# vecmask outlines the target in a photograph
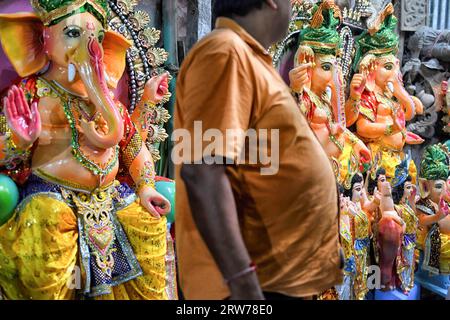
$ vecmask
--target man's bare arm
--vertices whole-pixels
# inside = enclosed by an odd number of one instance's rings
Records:
[[[181,176],[186,186],[191,210],[194,221],[202,237],[221,271],[224,278],[228,280],[250,266],[251,259],[246,248],[240,231],[235,201],[229,181],[225,171],[225,165],[215,164],[210,165],[204,164],[183,164],[181,171]],[[255,272],[250,272],[229,282],[229,286],[231,293],[231,299],[264,299],[263,295]]]

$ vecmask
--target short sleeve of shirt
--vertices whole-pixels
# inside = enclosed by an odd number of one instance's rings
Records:
[[[249,127],[252,111],[253,97],[251,75],[247,73],[239,56],[231,48],[229,52],[225,51],[215,52],[194,57],[186,67],[181,70],[177,88],[176,122],[180,128],[186,129],[191,135],[191,160],[196,161],[210,157],[227,158],[236,162],[240,156],[245,142],[245,135]],[[188,147],[185,143],[184,148]]]

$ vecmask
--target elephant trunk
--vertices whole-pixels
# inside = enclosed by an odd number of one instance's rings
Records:
[[[405,111],[405,116],[407,121],[408,121],[415,117],[416,113],[415,102],[407,91],[404,87],[402,78],[399,72],[398,78],[393,81],[388,82],[388,88],[398,100],[403,107]]]
[[[79,72],[81,79],[85,86],[89,98],[106,123],[107,133],[99,132],[96,124],[95,119],[88,121],[81,121],[81,127],[88,141],[97,148],[102,149],[107,149],[118,145],[123,136],[124,128],[122,117],[110,93],[105,76],[103,61],[103,55],[102,50],[96,39],[89,39],[87,47],[88,57],[81,58],[76,61],[76,66]]]
[[[331,103],[333,110],[334,120],[344,128],[346,127],[345,115],[342,114],[343,108],[345,103],[345,99],[344,88],[342,84],[342,74],[337,67],[333,75],[333,84],[330,88],[332,93],[331,98]]]

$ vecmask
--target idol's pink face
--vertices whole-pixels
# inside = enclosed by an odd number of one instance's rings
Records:
[[[315,67],[312,69],[311,78],[311,90],[319,96],[325,95],[329,101],[333,98],[339,97],[342,84],[342,73],[335,56],[331,55],[324,55],[316,53],[314,57],[314,63]]]
[[[105,37],[105,32],[101,23],[90,13],[84,12],[67,17],[55,25],[46,28],[44,32],[44,47],[53,67],[56,67],[61,79],[67,79],[66,84],[81,81],[89,99],[96,107],[96,112],[102,115],[104,125],[102,129],[93,121],[80,123],[84,134],[93,147],[100,149],[112,148],[117,145],[123,136],[123,121],[115,102],[111,98],[108,86],[108,79],[104,57],[104,50],[102,44]]]
[[[83,13],[72,15],[55,25],[48,27],[44,30],[44,42],[46,52],[53,64],[63,67],[67,67],[69,63],[79,63],[90,60],[89,46],[92,45],[93,41],[97,42],[101,58],[103,55],[101,44],[105,36],[105,31],[101,24],[91,13]]]
[[[398,80],[399,65],[399,61],[396,57],[392,55],[388,55],[388,56],[377,59],[375,69],[375,81],[377,86],[381,88],[385,88],[389,82],[393,83]]]
[[[377,182],[377,189],[380,190],[382,189],[382,184],[387,181],[386,176],[382,174],[381,173],[378,177]]]
[[[439,203],[441,195],[442,195],[445,193],[446,189],[446,181],[444,180],[435,180],[433,181],[429,181],[429,183],[431,187],[430,194],[430,198],[433,202],[438,203]]]
[[[411,182],[407,181],[404,186],[404,196],[405,198],[409,198],[416,193],[416,189],[414,185]]]
[[[352,201],[356,203],[357,202],[358,202],[362,199],[363,195],[363,183],[361,182],[354,184],[352,190]]]

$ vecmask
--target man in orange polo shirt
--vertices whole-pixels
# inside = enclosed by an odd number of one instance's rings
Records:
[[[193,48],[181,67],[176,92],[175,132],[173,139],[177,142],[172,155],[176,165],[176,241],[181,289],[186,299],[227,299],[302,298],[313,296],[342,281],[342,258],[338,234],[338,204],[335,179],[329,160],[294,100],[289,89],[272,65],[271,57],[265,48],[282,39],[286,34],[291,12],[290,0],[215,0],[216,29],[203,39]]]

